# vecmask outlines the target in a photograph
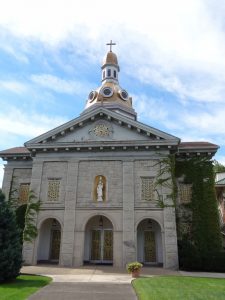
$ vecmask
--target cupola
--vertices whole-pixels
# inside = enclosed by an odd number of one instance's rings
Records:
[[[112,50],[112,46],[116,44],[111,41],[105,45],[111,46],[109,50],[106,54],[103,60],[101,70],[102,68],[102,83],[100,87],[90,92],[87,101],[84,112],[85,113],[100,106],[103,106],[108,109],[115,111],[133,119],[136,119],[136,114],[132,106],[132,99],[129,95],[128,92],[119,85],[118,76],[120,69],[118,62],[117,56]]]

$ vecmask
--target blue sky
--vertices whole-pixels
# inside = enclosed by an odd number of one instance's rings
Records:
[[[221,163],[225,163],[225,31],[225,2],[221,0],[165,0],[113,1],[113,5],[108,5],[106,1],[98,0],[68,0],[6,1],[0,0],[0,150],[23,145],[24,142],[77,116],[82,112],[89,92],[100,85],[101,71],[101,61],[107,50],[106,44],[111,39],[118,44],[112,49],[117,54],[121,71],[119,78],[121,86],[126,89],[133,98],[134,107],[140,121],[179,137],[184,141],[208,141],[221,145],[216,157]],[[3,161],[0,161],[0,187],[3,174]]]

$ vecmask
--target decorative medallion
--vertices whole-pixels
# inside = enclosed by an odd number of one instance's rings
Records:
[[[94,122],[90,130],[89,129],[89,133],[92,137],[93,138],[98,140],[107,139],[111,139],[112,137],[113,129],[111,124],[105,120],[98,120]]]
[[[110,135],[110,131],[107,125],[103,124],[98,124],[93,128],[92,132],[93,131],[96,136],[98,136],[103,137],[108,136]]]

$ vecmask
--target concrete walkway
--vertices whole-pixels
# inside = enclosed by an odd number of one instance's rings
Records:
[[[69,299],[77,300],[91,300],[100,299],[109,300],[113,299],[122,300],[136,300],[137,298],[131,284],[132,279],[125,269],[117,268],[110,266],[85,266],[78,268],[67,268],[51,265],[40,265],[36,266],[26,266],[21,269],[21,273],[45,275],[53,278],[53,282],[49,285],[43,288],[29,298],[31,300],[71,300]],[[147,276],[147,277],[163,275],[187,276],[202,277],[225,278],[225,273],[193,272],[175,271],[152,267],[144,267],[141,272],[142,276]]]

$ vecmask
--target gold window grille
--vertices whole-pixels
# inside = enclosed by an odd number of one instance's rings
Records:
[[[141,197],[142,201],[149,201],[154,199],[154,182],[153,178],[149,177],[142,177],[141,180]]]
[[[26,204],[28,202],[29,194],[29,190],[30,184],[28,183],[22,183],[24,184],[20,184],[19,191],[19,204]]]
[[[58,179],[49,179],[48,182],[48,201],[52,202],[60,200],[59,199],[60,182],[60,180]]]
[[[192,184],[186,184],[180,183],[179,186],[179,194],[180,202],[186,204],[184,203],[189,203],[191,202],[192,194]]]

